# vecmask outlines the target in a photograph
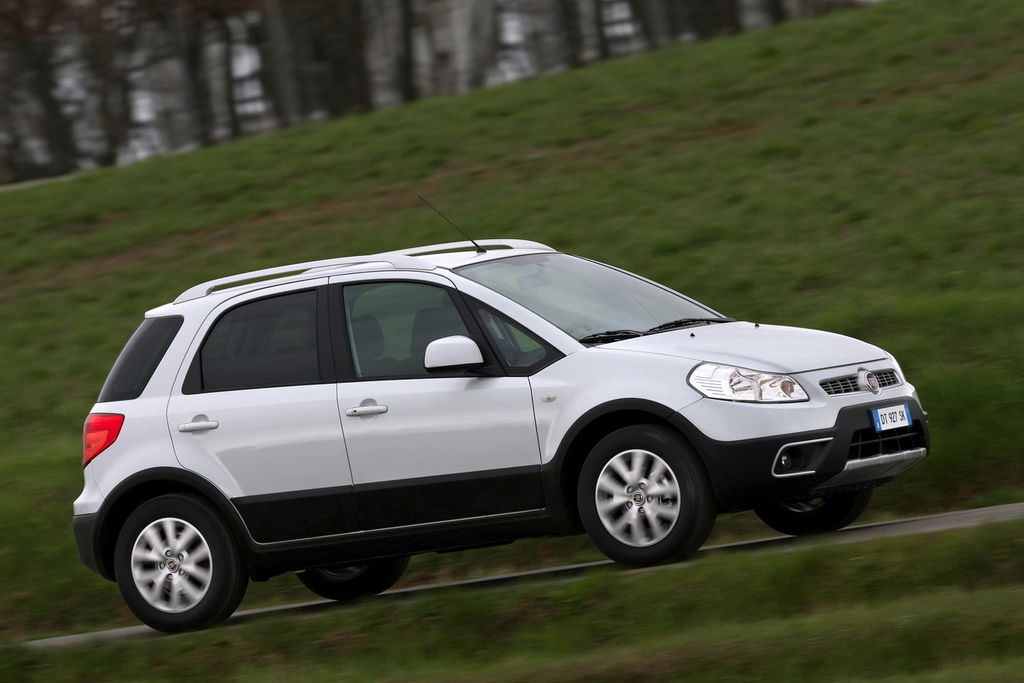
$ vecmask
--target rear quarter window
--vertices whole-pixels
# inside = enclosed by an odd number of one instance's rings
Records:
[[[122,351],[107,378],[100,393],[98,401],[102,403],[107,402],[133,400],[141,395],[182,324],[184,319],[178,315],[168,317],[147,319],[139,326]]]

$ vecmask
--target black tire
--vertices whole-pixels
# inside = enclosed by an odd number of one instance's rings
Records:
[[[305,586],[318,595],[331,600],[346,601],[378,594],[393,586],[402,576],[409,563],[409,557],[400,557],[373,561],[359,565],[316,567],[297,573],[299,579]]]
[[[119,533],[114,553],[114,568],[117,584],[128,607],[142,622],[157,630],[171,633],[204,628],[224,621],[234,612],[244,596],[248,582],[242,558],[230,532],[218,514],[198,498],[183,493],[158,497],[143,504],[130,514]]]
[[[874,489],[867,488],[860,490],[837,493],[830,496],[807,501],[775,503],[754,508],[755,514],[771,528],[781,533],[795,536],[833,531],[846,527],[860,517],[870,502]]]
[[[597,547],[612,560],[629,566],[643,566],[682,560],[698,550],[711,532],[716,513],[708,479],[696,455],[687,443],[674,432],[662,426],[646,424],[622,428],[605,437],[592,450],[582,468],[577,489],[579,511],[584,528]]]

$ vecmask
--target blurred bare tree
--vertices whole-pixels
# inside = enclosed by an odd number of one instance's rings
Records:
[[[532,77],[691,40],[709,38],[812,14],[851,0],[0,0],[0,182],[8,182],[121,163],[171,151],[199,147],[312,119],[333,118]]]
[[[2,127],[3,157],[0,161],[0,174],[6,173],[16,178],[63,174],[75,169],[78,152],[70,120],[64,115],[58,94],[57,53],[64,37],[63,26],[70,12],[66,0],[1,0],[0,5],[0,65],[2,77],[0,92],[4,93],[0,111],[0,123]]]

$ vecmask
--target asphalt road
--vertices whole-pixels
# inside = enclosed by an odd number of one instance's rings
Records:
[[[778,537],[705,547],[701,551],[778,551],[815,545],[829,545],[857,542],[881,538],[934,532],[979,526],[983,524],[1024,518],[1024,503],[1011,504],[879,523],[853,526],[830,534],[813,537]],[[609,560],[447,583],[387,591],[383,596],[394,596],[411,593],[482,586],[492,587],[505,583],[578,574],[595,568],[612,564]],[[172,637],[142,625],[130,627],[49,638],[24,642],[23,646],[39,648],[76,646],[99,641],[129,641],[153,638]],[[237,612],[228,622],[228,626],[277,612],[313,612],[334,607],[338,604],[327,599],[297,604]]]

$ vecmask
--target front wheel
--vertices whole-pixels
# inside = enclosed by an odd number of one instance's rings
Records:
[[[229,530],[219,516],[197,497],[175,494],[158,497],[143,504],[129,515],[118,536],[114,557],[115,578],[126,604],[141,621],[155,629],[170,633],[202,628],[226,620],[240,603],[248,585],[242,558]]]
[[[781,533],[791,535],[800,535],[833,531],[846,527],[860,517],[870,502],[874,489],[867,488],[861,490],[838,493],[825,497],[804,501],[793,501],[770,504],[754,508],[755,514],[771,528]]]
[[[393,586],[401,577],[409,563],[409,556],[372,561],[364,564],[348,566],[332,566],[312,568],[297,573],[297,577],[305,586],[318,595],[330,600],[345,601],[378,594]]]
[[[715,510],[707,477],[695,453],[679,436],[667,428],[656,425],[634,425],[617,430],[603,439],[594,447],[583,466],[577,488],[579,510],[583,526],[598,548],[614,561],[628,565],[641,566],[681,560],[697,551],[710,534],[714,522]]]

